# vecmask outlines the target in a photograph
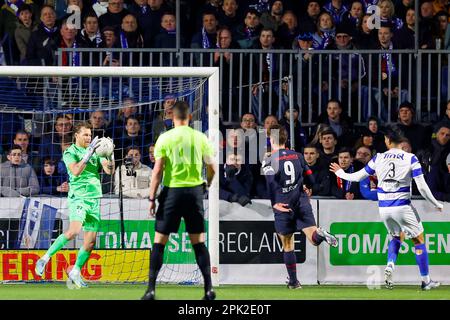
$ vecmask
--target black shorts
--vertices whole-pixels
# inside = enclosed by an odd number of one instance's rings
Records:
[[[167,235],[178,232],[179,226],[182,218],[184,218],[187,233],[194,234],[203,233],[205,229],[204,224],[203,191],[204,190],[203,185],[199,186],[193,187],[174,188],[164,187],[158,198],[159,205],[156,214],[155,230],[160,233]]]
[[[278,211],[274,209],[275,223],[275,229],[277,233],[284,235],[292,234],[305,228],[316,226],[316,222],[313,214],[311,205],[308,196],[301,196],[299,200],[296,204],[291,207],[292,211],[287,213]]]

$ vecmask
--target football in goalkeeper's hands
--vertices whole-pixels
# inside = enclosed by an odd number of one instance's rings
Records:
[[[111,139],[104,137],[103,137],[99,139],[99,145],[95,150],[96,154],[101,157],[109,157],[114,151],[114,145]]]

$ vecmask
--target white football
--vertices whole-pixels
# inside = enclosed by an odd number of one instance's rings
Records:
[[[96,149],[95,151],[98,156],[103,157],[109,157],[114,151],[114,145],[111,140],[105,137],[103,137],[99,139],[99,145]]]

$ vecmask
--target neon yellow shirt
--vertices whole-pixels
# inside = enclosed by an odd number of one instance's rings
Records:
[[[88,149],[80,147],[75,144],[73,144],[63,152],[63,160],[67,168],[69,179],[69,189],[68,198],[102,198],[102,192],[99,171],[101,167],[101,161],[106,160],[100,157],[95,153],[92,155],[85,168],[79,176],[74,176],[69,169],[69,165],[81,161]]]
[[[162,185],[173,188],[180,187],[192,187],[200,185],[204,182],[202,177],[203,161],[203,156],[213,156],[214,152],[213,147],[206,136],[199,131],[195,130],[188,126],[178,126],[160,135],[155,145],[154,155],[156,159],[164,158],[165,165]]]

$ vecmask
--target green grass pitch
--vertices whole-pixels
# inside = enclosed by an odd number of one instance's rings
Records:
[[[419,286],[397,286],[392,290],[388,290],[383,287],[370,290],[364,286],[347,286],[325,285],[305,286],[301,289],[290,290],[280,285],[225,285],[215,288],[218,300],[329,300],[407,300],[411,299],[430,300],[450,300],[450,286],[442,286],[432,291],[421,291]],[[64,283],[48,283],[46,284],[0,284],[0,300],[133,300],[139,300],[146,289],[146,285],[111,284],[91,284],[89,288],[77,290],[69,290]],[[203,293],[202,287],[196,286],[161,285],[157,287],[157,300],[201,300]]]

